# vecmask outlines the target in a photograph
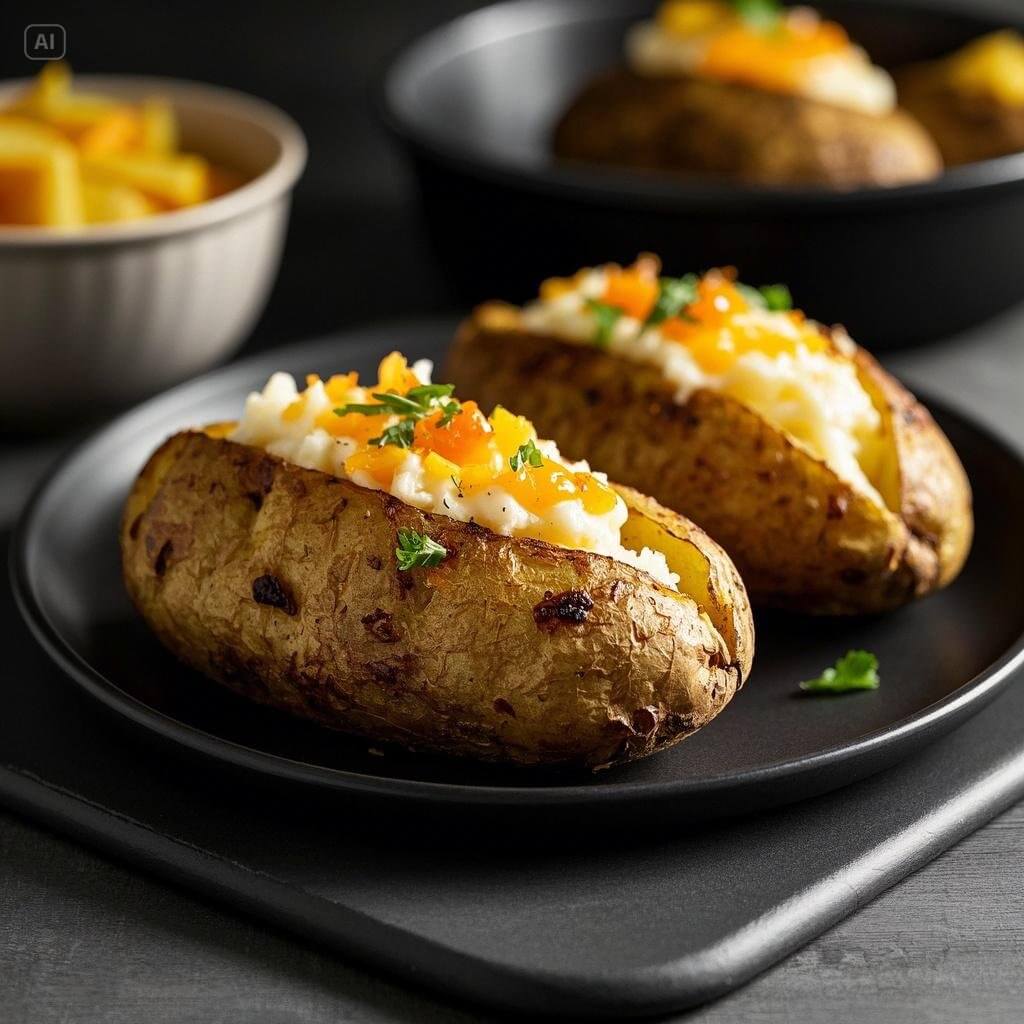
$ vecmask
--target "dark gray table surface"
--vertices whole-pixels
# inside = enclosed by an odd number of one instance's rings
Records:
[[[331,957],[110,862],[9,815],[0,812],[0,1018],[13,1021],[158,1022],[183,1020],[268,1022],[472,1020],[480,1018],[348,967]],[[1019,805],[848,920],[733,995],[687,1016],[707,1022],[828,1021],[835,1024],[866,1020],[1019,1022],[1024,1004],[1024,885],[1021,876],[1024,842],[1024,805]],[[967,410],[1002,434],[1024,444],[1024,310],[948,343],[892,357],[888,363],[909,381]],[[24,484],[44,466],[54,446],[21,444],[0,452],[0,474]],[[20,487],[10,486],[0,494],[0,518],[10,517],[21,501]]]

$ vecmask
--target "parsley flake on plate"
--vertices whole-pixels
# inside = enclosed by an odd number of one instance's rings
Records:
[[[826,668],[820,676],[800,683],[800,690],[811,693],[842,693],[863,690],[876,690],[880,684],[877,658],[872,654],[863,650],[854,650],[849,652],[837,661],[834,667]]]

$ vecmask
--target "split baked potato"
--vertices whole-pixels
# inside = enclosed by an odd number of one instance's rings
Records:
[[[614,557],[525,536],[506,536],[456,515],[481,467],[458,463],[452,486],[430,483],[431,459],[452,461],[481,415],[467,402],[442,426],[444,397],[433,415],[435,446],[428,450],[417,423],[414,443],[408,449],[369,440],[347,448],[347,478],[308,465],[343,448],[360,429],[357,411],[338,416],[344,436],[314,426],[286,459],[277,444],[235,425],[177,434],[158,449],[138,476],[124,509],[121,543],[125,584],[138,611],[162,642],[184,662],[243,696],[370,740],[487,761],[601,767],[641,757],[677,742],[709,722],[726,705],[750,672],[754,629],[744,588],[728,556],[696,526],[628,488],[614,488],[576,469],[567,476],[545,442],[527,443],[518,470],[497,467],[515,486],[532,487],[531,474],[555,474],[563,487],[606,488],[623,517],[619,542],[631,551],[663,553],[669,583]],[[434,486],[451,515],[417,508],[390,492],[408,484],[407,467],[366,487],[353,481],[412,458],[423,487]],[[296,409],[321,382],[280,407],[285,428],[307,414]],[[402,431],[402,419],[368,415],[369,431]],[[506,415],[505,427],[521,429],[525,421]],[[330,402],[318,416],[333,429]],[[493,492],[493,481],[478,491],[481,502]],[[316,443],[326,455],[310,456]]]
[[[495,302],[482,307],[461,326],[447,361],[445,376],[489,405],[512,401],[571,457],[592,459],[616,478],[700,523],[733,558],[754,601],[816,613],[844,614],[886,611],[943,587],[959,573],[969,550],[973,527],[969,481],[952,446],[924,407],[840,329],[828,330],[783,307],[788,293],[778,285],[761,295],[737,283],[730,272],[659,279],[656,260],[645,256],[629,269],[609,265],[545,283],[540,300],[523,309]]]
[[[935,177],[942,169],[936,145],[915,120],[896,108],[893,79],[852,42],[839,24],[823,20],[808,7],[785,9],[768,0],[754,4],[711,0],[665,0],[652,20],[633,25],[626,38],[626,64],[589,82],[560,118],[554,133],[553,150],[561,158],[653,170],[726,177],[768,185],[820,185],[838,188],[897,185]]]
[[[952,166],[1024,151],[1024,42],[1019,33],[1008,30],[980,38],[949,57],[908,67],[897,75],[900,101],[925,127],[936,141],[946,164]]]

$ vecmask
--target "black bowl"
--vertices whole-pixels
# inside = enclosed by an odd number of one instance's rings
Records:
[[[772,188],[557,164],[549,148],[553,122],[586,80],[618,61],[625,28],[651,12],[652,0],[520,0],[484,8],[432,31],[403,51],[384,76],[382,98],[386,119],[411,154],[421,191],[426,223],[442,269],[464,303],[497,297],[520,301],[534,294],[540,279],[605,260],[630,261],[641,251],[658,252],[670,274],[730,263],[751,283],[786,281],[800,306],[822,321],[844,323],[869,349],[925,341],[969,326],[1024,300],[1024,152],[956,168],[929,184],[841,192],[804,188]],[[938,56],[1011,21],[1024,26],[1024,15],[981,14],[977,5],[950,14],[904,0],[820,4],[886,67]]]

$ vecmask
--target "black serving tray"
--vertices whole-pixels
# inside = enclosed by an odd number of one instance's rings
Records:
[[[660,1013],[705,1001],[734,988],[834,924],[1024,795],[1024,689],[1017,681],[973,720],[900,765],[859,784],[782,810],[707,826],[633,833],[621,826],[574,841],[527,829],[502,830],[470,813],[437,826],[387,805],[304,799],[269,788],[258,776],[215,762],[182,757],[116,718],[60,674],[26,633],[5,585],[0,598],[4,711],[0,718],[0,801],[25,815],[115,857],[368,966],[452,997],[514,1010],[610,1018]]]

